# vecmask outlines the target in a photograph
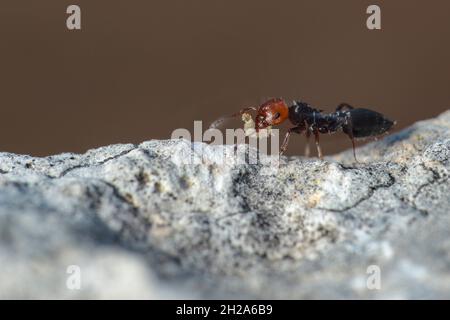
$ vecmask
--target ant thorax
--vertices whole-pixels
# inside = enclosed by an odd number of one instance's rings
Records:
[[[260,129],[259,132],[256,131],[255,126],[255,122],[252,117],[251,114],[247,113],[243,113],[242,116],[242,120],[244,123],[244,128],[245,136],[251,137],[254,138],[265,138],[273,135],[272,128],[271,126],[268,127],[264,129]]]

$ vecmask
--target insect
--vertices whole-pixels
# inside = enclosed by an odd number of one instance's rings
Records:
[[[346,103],[339,104],[334,112],[325,114],[323,110],[315,109],[307,103],[299,101],[293,101],[292,105],[288,106],[284,100],[280,98],[274,98],[265,102],[258,107],[253,107],[245,108],[230,116],[219,119],[212,123],[210,127],[214,128],[220,125],[226,118],[240,116],[246,116],[248,120],[249,111],[257,111],[254,122],[256,133],[261,129],[270,128],[275,125],[279,125],[288,119],[292,125],[288,130],[283,141],[280,152],[282,155],[286,150],[292,133],[300,134],[305,133],[308,143],[305,151],[305,155],[309,156],[309,139],[312,134],[314,136],[319,158],[323,158],[323,154],[319,142],[319,134],[334,133],[341,130],[349,137],[352,143],[353,153],[356,162],[355,139],[359,138],[376,137],[387,132],[395,123],[380,113],[369,109],[361,108],[355,108]]]

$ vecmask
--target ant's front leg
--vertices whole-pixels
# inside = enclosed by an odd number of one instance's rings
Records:
[[[342,103],[340,104],[336,107],[336,111],[340,111],[344,109],[351,110],[355,108],[347,103]]]
[[[297,126],[295,127],[289,128],[286,134],[281,147],[280,150],[280,155],[282,155],[287,149],[287,148],[289,141],[290,135],[293,133],[291,132],[300,133],[305,130],[304,126]]]
[[[219,127],[222,123],[228,119],[233,118],[240,116],[241,116],[245,113],[247,113],[250,111],[255,111],[259,110],[255,107],[249,107],[242,109],[238,112],[231,115],[222,117],[216,120],[210,124],[209,128],[211,129],[215,129]]]

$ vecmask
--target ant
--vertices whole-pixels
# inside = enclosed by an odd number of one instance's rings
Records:
[[[359,138],[376,137],[387,132],[396,122],[390,120],[380,113],[375,111],[363,108],[355,108],[345,102],[338,105],[335,112],[331,113],[325,113],[321,110],[313,108],[307,103],[299,101],[293,101],[292,105],[288,106],[284,100],[280,98],[273,98],[261,104],[258,108],[254,107],[245,108],[234,114],[228,117],[221,118],[212,123],[210,128],[215,128],[227,118],[248,115],[248,112],[252,110],[257,112],[254,123],[256,132],[262,129],[269,128],[274,125],[278,125],[288,119],[292,123],[293,127],[289,128],[286,134],[281,147],[280,154],[283,154],[287,149],[289,139],[292,133],[300,134],[305,133],[308,143],[304,154],[309,157],[309,137],[314,134],[318,155],[322,160],[323,156],[319,141],[319,134],[330,133],[334,133],[341,130],[351,139],[355,161],[357,162],[355,148],[355,139]]]

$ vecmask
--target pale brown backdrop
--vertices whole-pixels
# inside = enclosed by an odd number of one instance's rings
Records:
[[[45,155],[66,151],[81,152],[89,148],[114,143],[137,142],[154,138],[168,138],[174,128],[192,128],[194,120],[209,121],[245,106],[256,104],[268,97],[300,98],[330,112],[339,103],[344,101],[359,106],[373,107],[398,121],[397,130],[417,120],[432,117],[450,107],[450,2],[401,0],[389,1],[344,0],[340,1],[286,1],[150,0],[109,1],[105,0],[1,0],[0,5],[0,151]],[[376,3],[382,8],[382,31],[368,31],[365,25],[366,7]],[[82,31],[66,30],[66,6],[77,3],[82,8]],[[335,135],[322,137],[323,150],[328,154],[350,146],[345,136]],[[304,138],[296,137],[291,142],[290,154],[301,152]]]

